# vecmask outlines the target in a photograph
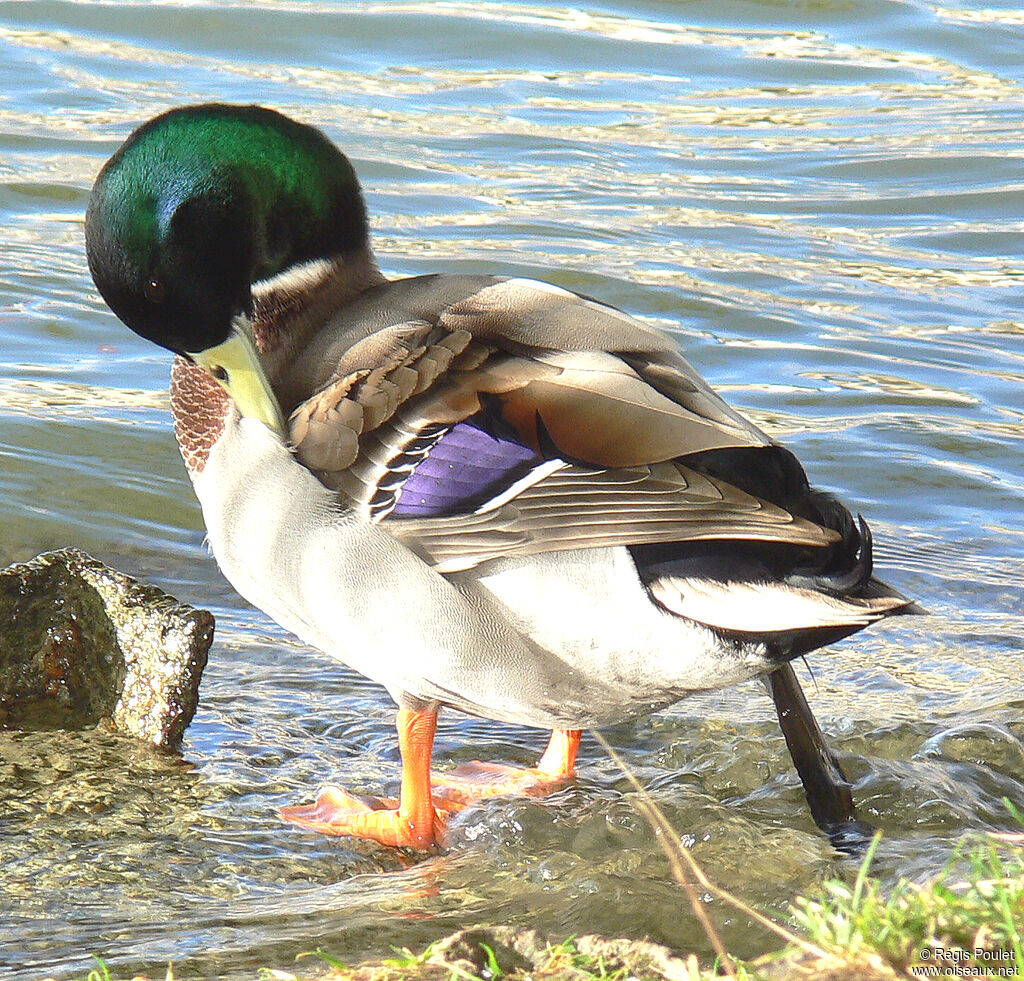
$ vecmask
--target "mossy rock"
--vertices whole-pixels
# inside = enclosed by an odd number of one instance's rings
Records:
[[[213,614],[182,604],[154,586],[144,584],[110,568],[81,551],[71,548],[43,554],[30,561],[0,570],[0,728],[39,730],[93,728],[105,719],[123,733],[163,747],[176,748],[195,712],[200,681],[214,633]]]

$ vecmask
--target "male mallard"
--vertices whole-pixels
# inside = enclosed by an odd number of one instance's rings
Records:
[[[377,270],[360,186],[348,160],[320,131],[262,107],[210,104],[173,109],[139,127],[103,167],[92,194],[85,228],[90,269],[103,298],[132,330],[177,354],[170,384],[175,431],[219,565],[240,593],[299,637],[386,687],[397,703],[403,774],[399,803],[375,808],[335,787],[323,790],[314,806],[285,809],[287,819],[324,831],[424,849],[439,840],[443,818],[434,807],[478,794],[561,781],[572,773],[581,730],[652,713],[688,695],[782,669],[792,659],[912,605],[872,575],[870,535],[835,498],[810,487],[798,460],[717,397],[664,334],[600,302],[542,282],[482,275],[431,275],[389,281]],[[429,764],[439,707],[555,731],[548,749],[534,771],[472,765],[432,777]]]

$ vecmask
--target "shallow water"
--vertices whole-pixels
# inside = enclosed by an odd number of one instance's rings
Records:
[[[1024,801],[1024,591],[1020,583],[1024,538],[1024,93],[1020,47],[1024,9],[914,2],[655,2],[577,7],[519,3],[139,2],[0,0],[0,560],[11,561],[70,543],[216,613],[219,628],[198,714],[178,758],[103,735],[0,735],[0,974],[11,979],[84,975],[95,952],[120,968],[245,979],[320,945],[347,960],[427,941],[466,922],[508,921],[536,926],[555,939],[590,931],[651,937],[683,949],[707,949],[615,767],[587,737],[578,783],[543,801],[492,801],[463,815],[448,854],[411,864],[374,848],[281,827],[273,811],[332,777],[369,792],[398,786],[392,708],[384,692],[300,646],[233,595],[204,549],[201,518],[174,445],[166,407],[167,358],[120,326],[101,304],[86,272],[81,221],[96,170],[134,125],[173,104],[195,100],[260,101],[323,126],[353,159],[366,187],[381,264],[395,276],[443,269],[540,276],[611,302],[677,334],[690,359],[729,399],[797,451],[815,482],[835,490],[873,523],[879,574],[929,607],[931,617],[894,621],[813,657],[809,698],[853,779],[863,814],[887,833],[876,869],[887,881],[936,871],[964,831],[1009,828],[1003,797]],[[607,734],[647,784],[713,877],[748,900],[780,914],[793,894],[850,867],[813,828],[767,697],[756,684],[697,698]],[[543,734],[451,716],[441,728],[437,760],[533,760]],[[713,902],[732,949],[750,956],[772,941]]]

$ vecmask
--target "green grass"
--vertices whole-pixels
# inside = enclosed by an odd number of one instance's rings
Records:
[[[810,942],[854,959],[865,953],[877,955],[897,971],[905,972],[913,966],[946,962],[983,967],[1014,968],[1017,976],[1024,981],[1024,944],[1021,939],[1024,922],[1024,835],[970,836],[962,840],[942,873],[923,885],[904,880],[888,891],[868,874],[877,841],[872,846],[852,886],[840,881],[827,881],[819,898],[798,898],[794,905],[793,920]],[[1019,821],[1021,814],[1007,802]]]

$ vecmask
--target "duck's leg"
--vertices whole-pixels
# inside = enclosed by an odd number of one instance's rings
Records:
[[[439,843],[443,833],[443,818],[435,811],[432,794],[430,768],[438,711],[416,711],[402,708],[398,713],[397,726],[403,766],[400,796],[397,802],[377,802],[377,807],[337,787],[327,786],[322,789],[313,805],[282,808],[279,812],[286,821],[327,834],[367,838],[386,845],[427,850]]]
[[[552,733],[546,749],[536,767],[522,768],[500,763],[472,762],[460,765],[455,770],[434,774],[434,784],[439,805],[449,810],[457,810],[473,801],[496,796],[516,795],[541,796],[552,791],[573,776],[581,737],[581,731],[556,729]]]
[[[774,700],[780,725],[792,759],[800,777],[814,822],[828,835],[837,850],[857,852],[871,839],[874,829],[858,819],[849,783],[837,759],[829,747],[808,703],[791,665],[787,663],[766,676],[766,685]]]
[[[571,778],[575,771],[575,764],[581,740],[581,730],[563,730],[555,729],[552,733],[544,753],[538,763],[537,771],[548,776],[550,780],[561,781]]]

